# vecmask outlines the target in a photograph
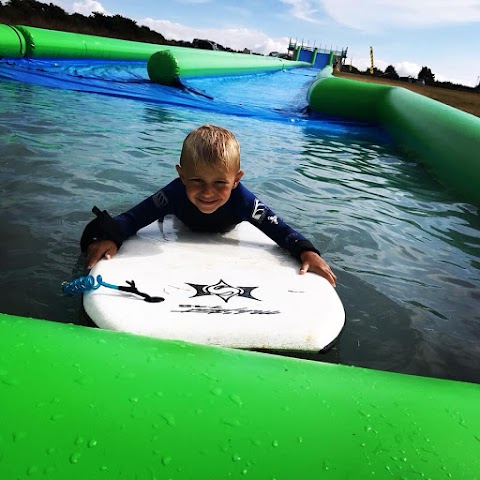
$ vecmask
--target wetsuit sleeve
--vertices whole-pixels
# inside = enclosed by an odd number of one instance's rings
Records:
[[[312,251],[320,254],[313,244],[301,234],[292,228],[274,213],[271,208],[262,203],[254,194],[243,187],[239,193],[243,198],[241,203],[243,207],[243,218],[251,223],[258,228],[281,247],[287,250],[293,257],[300,259],[301,252],[308,251]]]
[[[170,183],[169,185],[143,201],[129,210],[109,220],[113,223],[109,229],[103,228],[97,218],[88,224],[84,231],[81,241],[81,248],[83,252],[87,251],[89,244],[96,240],[113,240],[119,249],[124,240],[133,235],[140,229],[148,225],[156,220],[161,220],[172,211],[172,203],[169,198],[169,193],[172,189]]]

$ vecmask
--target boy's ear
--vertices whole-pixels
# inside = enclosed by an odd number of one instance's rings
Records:
[[[180,165],[176,165],[176,169],[179,176],[183,183],[184,183],[184,177],[182,167]]]
[[[236,188],[237,186],[244,174],[244,171],[240,170],[239,170],[235,177],[235,179],[234,183],[233,188]]]

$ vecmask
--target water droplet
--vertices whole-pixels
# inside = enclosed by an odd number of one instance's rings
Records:
[[[14,432],[13,434],[13,438],[14,442],[16,442],[24,440],[27,436],[26,432],[22,431],[18,431],[20,432]]]
[[[84,438],[81,436],[77,437],[77,438],[75,442],[75,445],[82,445],[84,442]]]
[[[47,447],[46,453],[49,455],[51,455],[55,453],[56,451],[55,447],[49,447],[48,449]]]
[[[236,462],[241,461],[241,457],[238,453],[234,453],[232,456],[232,460]]]
[[[217,387],[213,389],[212,388],[211,392],[213,395],[218,396],[222,395],[223,391],[220,387]]]
[[[93,439],[89,440],[87,445],[89,448],[93,448],[97,446],[98,443],[96,439]]]
[[[241,425],[240,421],[238,419],[226,418],[222,418],[221,421],[223,424],[236,427]]]
[[[241,472],[241,474],[245,476],[246,474],[247,476],[248,470],[247,469],[243,469]]]
[[[168,466],[171,462],[172,461],[172,457],[168,456],[164,456],[163,458],[162,456],[162,463],[164,466]]]
[[[161,416],[166,422],[169,426],[175,426],[176,424],[175,418],[173,414],[169,413],[164,413],[166,414],[162,414]]]
[[[303,443],[303,437],[301,436],[300,435],[297,439],[299,443]]]
[[[82,453],[77,452],[73,452],[75,453],[72,453],[69,460],[70,460],[70,463],[75,464],[80,460],[81,454]]]
[[[82,375],[74,380],[75,382],[76,383],[80,385],[86,385],[87,383],[87,379],[85,375]]]
[[[233,394],[229,396],[230,400],[234,403],[239,406],[243,406],[243,402],[241,398],[237,395]]]
[[[130,400],[129,401],[132,403],[138,403],[139,399],[136,397],[132,397],[128,399]]]
[[[39,467],[37,465],[33,465],[28,468],[27,473],[29,475],[34,475],[38,473],[39,471]]]
[[[277,446],[278,448],[279,444],[278,440],[273,440],[272,442],[272,446],[276,448]]]
[[[20,382],[18,379],[11,377],[6,376],[7,371],[6,373],[5,371],[5,375],[1,375],[0,378],[1,382],[6,385],[9,386],[17,386],[21,383]]]

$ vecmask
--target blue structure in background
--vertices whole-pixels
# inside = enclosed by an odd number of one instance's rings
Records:
[[[295,42],[290,41],[288,51],[292,59],[295,60],[311,63],[314,68],[321,69],[328,65],[336,66],[340,67],[344,62],[347,56],[347,48],[340,50],[336,50],[325,48],[310,47],[303,44],[299,45]]]

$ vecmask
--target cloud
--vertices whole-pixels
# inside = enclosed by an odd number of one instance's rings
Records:
[[[195,38],[199,38],[208,39],[227,47],[237,50],[242,50],[246,48],[258,53],[268,54],[272,51],[286,52],[288,47],[289,37],[272,38],[259,30],[244,28],[212,28],[202,29],[166,20],[157,20],[150,18],[136,20],[139,25],[144,25],[160,33],[167,39],[191,41]]]
[[[373,30],[387,30],[393,27],[425,27],[429,26],[480,22],[480,0],[364,0],[360,2],[356,0],[317,0],[317,3],[322,5],[327,14],[338,23],[352,28],[364,31]]]
[[[318,8],[313,7],[316,2],[301,0],[281,0],[281,2],[291,7],[290,10],[289,15],[304,21],[312,23],[321,23],[319,19],[315,18],[318,11]]]
[[[415,78],[417,77],[422,68],[421,66],[415,63],[406,61],[402,61],[394,64],[395,69],[397,73],[401,76],[411,76]]]
[[[73,3],[73,12],[82,14],[88,16],[93,12],[97,12],[106,15],[111,15],[102,5],[101,3],[95,0],[84,0]]]
[[[375,58],[374,62],[374,66],[379,69],[383,71],[390,65],[394,67],[398,75],[403,77],[410,76],[416,79],[422,67],[416,63],[407,61],[392,62],[388,62],[380,58]],[[363,56],[365,57],[353,58],[352,61],[353,66],[362,71],[364,71],[370,67],[370,56]],[[346,65],[350,65],[350,59],[347,59],[345,63]]]
[[[193,4],[193,5],[210,3],[211,0],[175,0],[177,3],[184,4],[188,5]]]
[[[416,79],[423,66],[428,66],[435,75],[435,80],[442,82],[450,82],[467,86],[475,87],[478,83],[478,81],[475,83],[473,78],[463,77],[463,79],[455,69],[449,69],[445,64],[439,65],[432,64],[422,65],[409,61],[387,62],[380,58],[376,58],[374,62],[375,67],[384,71],[390,64],[394,67],[398,75],[402,77],[406,77],[410,76]],[[367,70],[370,66],[370,59],[367,55],[363,57],[352,58],[352,65],[361,71]],[[345,65],[350,65],[350,57],[345,61]]]

